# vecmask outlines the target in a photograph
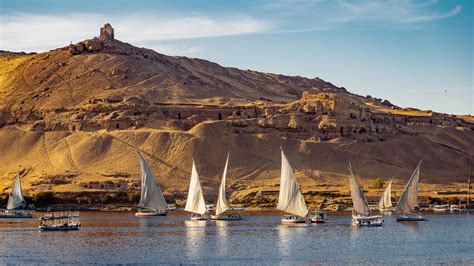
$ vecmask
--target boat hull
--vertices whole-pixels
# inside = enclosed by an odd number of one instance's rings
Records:
[[[222,220],[226,221],[241,220],[243,219],[240,215],[236,214],[225,214],[223,215],[211,215],[211,220]]]
[[[299,224],[306,223],[307,221],[305,217],[295,216],[294,215],[288,216],[286,215],[281,218],[282,225],[283,224]]]
[[[43,226],[39,226],[39,230],[42,231],[75,231],[79,230],[79,226],[75,226],[65,227],[64,226],[60,227],[55,227]]]
[[[4,210],[0,212],[0,218],[13,218],[18,219],[29,218],[33,218],[33,214],[31,212],[27,211],[14,211]]]
[[[310,223],[326,223],[327,219],[326,212],[321,210],[314,210],[309,212],[309,216],[308,219]]]
[[[378,215],[370,216],[357,216],[353,215],[352,218],[352,225],[358,227],[377,227],[382,226],[384,221],[382,217],[383,216]]]
[[[396,218],[397,223],[398,222],[414,222],[423,221],[427,221],[429,220],[421,216],[400,216]]]
[[[166,216],[167,214],[167,212],[165,211],[158,211],[156,212],[139,212],[135,213],[135,216],[138,217],[151,217],[162,216]]]

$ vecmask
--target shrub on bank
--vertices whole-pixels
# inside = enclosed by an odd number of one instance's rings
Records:
[[[33,202],[38,206],[41,205],[51,204],[56,203],[54,193],[51,191],[42,191],[44,192],[40,192],[33,196],[32,201]]]

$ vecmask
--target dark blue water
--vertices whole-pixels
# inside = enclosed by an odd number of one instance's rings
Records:
[[[341,263],[345,264],[390,263],[415,264],[438,263],[474,264],[474,214],[465,214],[426,215],[429,221],[409,224],[397,223],[393,217],[387,216],[383,227],[377,228],[355,228],[350,225],[350,214],[338,215],[330,215],[328,224],[308,226],[288,226],[280,225],[280,216],[273,214],[249,214],[245,221],[215,222],[188,221],[188,214],[181,212],[171,212],[168,217],[137,218],[130,213],[81,213],[82,228],[78,231],[64,232],[38,232],[38,220],[12,220],[0,219],[0,263],[142,263],[227,264],[278,264],[285,263],[296,264]]]

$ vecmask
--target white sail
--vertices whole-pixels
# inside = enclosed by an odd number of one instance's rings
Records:
[[[391,187],[392,181],[390,181],[380,200],[379,204],[379,208],[382,209],[388,208],[392,207],[391,196]]]
[[[8,210],[12,210],[26,204],[26,202],[22,194],[22,191],[20,178],[19,174],[17,174],[16,179],[13,186],[11,194],[9,196],[7,207]]]
[[[229,159],[229,155],[231,154],[228,154],[224,170],[220,186],[219,190],[218,199],[216,205],[216,215],[220,215],[221,214],[230,208],[227,202],[225,191],[226,175]]]
[[[370,209],[366,198],[363,191],[360,186],[357,180],[352,171],[352,168],[350,163],[349,162],[349,167],[350,173],[349,180],[351,195],[352,200],[353,204],[353,209],[357,214],[365,216],[369,216],[370,214]]]
[[[138,152],[141,169],[141,196],[140,201],[138,207],[150,209],[157,211],[165,211],[167,204],[160,187],[158,183],[152,173],[151,170],[140,152]]]
[[[395,213],[400,214],[408,214],[412,213],[419,207],[418,202],[418,189],[421,161],[420,161],[417,167],[412,175],[409,180],[399,200],[395,209]]]
[[[278,204],[276,208],[280,210],[291,214],[296,215],[303,217],[307,216],[308,210],[305,201],[295,176],[291,167],[282,149],[281,154],[282,159],[281,166],[281,175],[279,197]]]
[[[190,184],[188,194],[187,203],[186,201],[185,211],[186,211],[203,215],[206,211],[206,208],[204,199],[201,186],[200,183],[199,178],[194,161],[193,159],[193,161],[192,170]]]

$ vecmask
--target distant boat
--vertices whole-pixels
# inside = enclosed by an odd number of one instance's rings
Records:
[[[446,212],[450,211],[450,205],[448,204],[444,204],[446,205],[434,205],[433,207],[433,211],[436,212]]]
[[[184,210],[191,213],[191,220],[207,220],[207,216],[206,213],[207,211],[198,174],[196,168],[194,160],[193,161],[191,176],[190,183],[187,200],[186,205]]]
[[[350,173],[349,180],[352,202],[353,202],[352,225],[355,226],[370,226],[368,227],[377,226],[382,226],[383,222],[382,216],[378,215],[372,215],[365,195],[358,182],[352,171],[351,165],[349,162],[349,167]]]
[[[7,209],[0,212],[0,218],[32,218],[33,216],[30,211],[22,210],[19,208],[23,208],[26,206],[26,202],[22,194],[22,188],[19,174],[17,174],[15,181],[12,188],[12,191],[9,196],[7,205]]]
[[[281,156],[282,160],[281,165],[281,176],[280,183],[279,198],[278,203],[276,208],[292,215],[285,215],[281,218],[282,223],[306,223],[306,215],[308,214],[308,210],[303,196],[293,171],[282,149],[281,150]]]
[[[382,211],[389,211],[393,210],[392,206],[391,195],[391,189],[392,181],[390,181],[379,202],[379,210]]]
[[[41,216],[40,219],[40,223],[39,227],[40,231],[67,231],[78,230],[81,225],[79,221],[79,212],[69,212],[63,213],[53,213],[49,215]]]
[[[141,196],[139,204],[140,209],[135,215],[139,217],[162,216],[167,216],[167,204],[160,187],[158,183],[152,173],[151,170],[140,152],[138,154],[141,170]]]
[[[419,212],[418,194],[419,188],[419,181],[421,161],[420,161],[414,172],[410,178],[404,190],[403,191],[395,209],[395,213],[398,215],[397,220],[402,222],[405,221],[425,221],[428,219],[423,218]]]
[[[239,214],[231,213],[224,213],[227,211],[231,209],[231,208],[228,203],[226,197],[225,182],[226,184],[226,176],[229,159],[230,153],[229,153],[227,157],[226,163],[225,165],[223,174],[219,190],[219,192],[214,215],[211,215],[211,219],[214,220],[242,220],[242,218]]]

